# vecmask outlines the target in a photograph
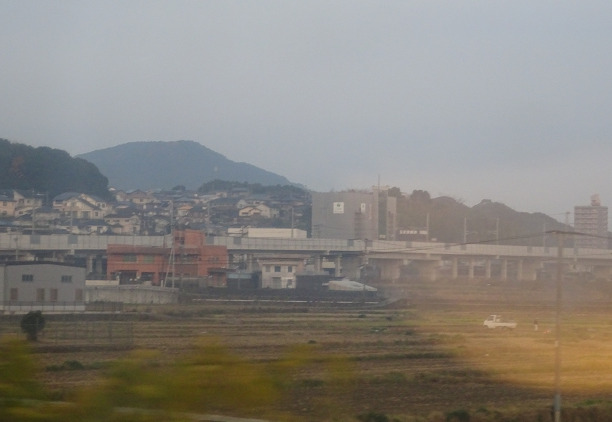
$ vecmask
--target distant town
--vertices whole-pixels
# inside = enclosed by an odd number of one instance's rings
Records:
[[[248,189],[234,189],[206,194],[179,188],[172,190],[159,192],[136,190],[128,192],[110,189],[115,201],[105,200],[94,195],[75,192],[66,192],[49,199],[42,193],[19,190],[0,190],[0,230],[4,232],[14,231],[30,234],[58,234],[62,233],[96,235],[160,235],[169,234],[171,225],[206,231],[210,234],[224,234],[248,227],[292,227],[308,231],[310,224],[310,197],[305,190],[302,196],[279,197],[272,194],[251,194]]]
[[[514,237],[500,237],[500,218],[483,217],[481,231],[473,230],[475,218],[457,215],[456,201],[443,198],[434,201],[422,190],[405,196],[396,188],[375,186],[370,190],[317,193],[294,187],[260,188],[243,184],[218,182],[193,192],[180,186],[167,191],[110,190],[114,200],[105,200],[92,194],[66,192],[49,199],[45,194],[15,189],[0,191],[0,256],[2,260],[2,308],[11,312],[34,308],[46,310],[86,310],[86,303],[171,303],[179,301],[179,292],[203,295],[254,292],[277,295],[280,290],[313,298],[332,295],[347,300],[378,296],[378,288],[413,278],[427,279],[544,280],[552,277],[556,246],[571,247],[572,260],[564,263],[564,276],[607,281],[612,278],[612,264],[600,251],[608,248],[607,209],[594,194],[589,205],[575,207],[574,229],[582,235],[560,241],[555,234],[537,230],[519,239],[535,243],[512,244]],[[431,214],[435,215],[439,234],[449,221],[463,222],[463,242],[442,242],[431,234]],[[507,217],[517,214],[501,204],[484,201],[474,212],[493,209]],[[423,224],[406,225],[408,215]],[[566,233],[567,227],[557,223]]]

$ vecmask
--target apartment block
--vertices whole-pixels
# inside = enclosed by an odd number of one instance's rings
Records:
[[[583,206],[575,206],[574,211],[574,230],[585,235],[575,235],[575,247],[582,248],[608,249],[608,207],[601,205],[600,196],[596,194],[591,197],[591,204]]]

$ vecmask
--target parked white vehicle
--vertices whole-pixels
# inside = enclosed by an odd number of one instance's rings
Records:
[[[516,328],[517,324],[515,321],[506,321],[502,320],[501,315],[490,315],[484,320],[483,324],[484,326],[492,329],[495,328],[499,328],[512,329]]]

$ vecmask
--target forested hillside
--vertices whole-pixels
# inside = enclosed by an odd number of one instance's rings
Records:
[[[484,200],[472,207],[467,206],[460,201],[447,196],[432,198],[427,191],[415,190],[410,194],[400,194],[398,188],[392,188],[388,194],[397,198],[398,226],[402,228],[429,228],[430,239],[450,243],[476,243],[480,242],[516,245],[541,246],[552,246],[556,244],[554,236],[544,234],[548,230],[572,230],[569,226],[561,223],[553,218],[542,213],[529,213],[516,211],[501,203],[488,200]],[[568,246],[571,240],[567,240]]]
[[[71,191],[90,194],[105,198],[109,198],[108,180],[98,169],[95,165],[81,158],[72,158],[66,151],[44,147],[35,148],[24,144],[13,143],[5,139],[0,139],[0,189],[9,189],[30,190],[47,194],[51,198],[60,193]]]

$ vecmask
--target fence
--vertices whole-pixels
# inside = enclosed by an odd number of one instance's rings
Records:
[[[38,346],[89,347],[107,346],[112,347],[128,347],[134,344],[134,326],[132,321],[121,318],[117,318],[111,315],[66,314],[48,315],[43,314],[45,321],[45,326],[38,336]],[[0,336],[12,335],[25,338],[25,333],[22,333],[20,325],[22,315],[2,315],[0,319]]]
[[[58,301],[54,302],[46,301],[2,301],[0,304],[0,313],[26,313],[32,311],[40,310],[42,312],[52,313],[57,312],[80,312],[85,311],[85,302],[65,301]]]
[[[102,345],[127,346],[132,345],[134,340],[133,323],[129,321],[111,319],[105,320],[83,320],[80,315],[64,315],[61,319],[52,321],[45,335],[47,340],[57,345],[79,345],[83,344],[90,345]]]

